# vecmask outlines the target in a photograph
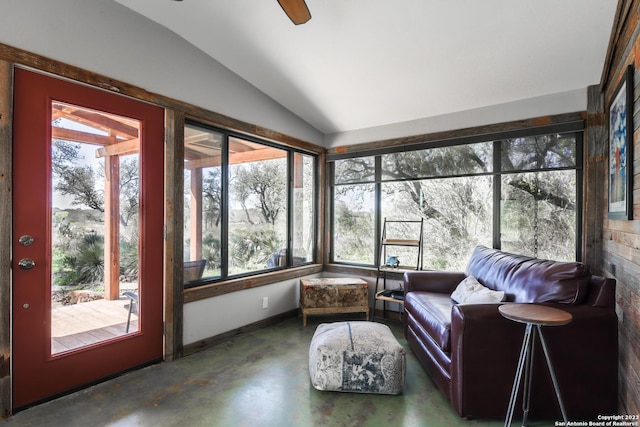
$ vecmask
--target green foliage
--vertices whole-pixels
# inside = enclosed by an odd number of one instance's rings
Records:
[[[139,272],[139,241],[137,233],[135,233],[129,238],[121,238],[120,245],[120,275],[123,276],[125,281],[133,281],[137,280]]]
[[[93,283],[103,281],[104,275],[104,237],[93,233],[89,233],[82,236],[80,240],[76,242],[77,246],[73,251],[61,256],[60,261],[60,268],[54,275],[54,283],[60,285],[73,285]]]
[[[284,242],[280,240],[273,229],[265,227],[260,228],[252,227],[242,227],[232,230],[230,237],[230,273],[236,273],[264,269],[266,265],[268,258],[280,250],[284,246]]]
[[[377,176],[373,156],[335,161],[333,253],[335,260],[370,264],[377,247],[372,238],[374,234],[374,177],[379,176],[381,204],[380,221],[384,217],[395,220],[424,219],[424,269],[463,270],[471,250],[478,244],[493,246],[494,199],[494,164],[500,163],[501,189],[501,216],[499,237],[503,249],[528,255],[561,260],[575,259],[576,232],[576,138],[572,135],[552,134],[500,141],[500,150],[494,153],[494,142],[461,145],[385,154],[380,156],[381,168]],[[398,252],[403,263],[411,256]]]
[[[215,271],[219,272],[221,268],[221,244],[220,240],[216,235],[212,234],[206,234],[203,239],[203,257],[207,262],[206,269]]]
[[[373,260],[373,253],[371,249],[374,244],[373,239],[374,221],[373,214],[370,212],[354,209],[342,201],[336,199],[334,208],[335,214],[334,237],[334,250],[340,261],[353,262],[367,264],[371,264]]]

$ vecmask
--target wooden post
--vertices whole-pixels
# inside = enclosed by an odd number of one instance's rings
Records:
[[[13,63],[0,60],[0,419],[10,416],[12,411],[11,352],[11,285],[12,209],[12,123],[13,115],[12,102],[13,80]]]
[[[592,272],[596,274],[602,274],[603,225],[606,213],[606,189],[608,165],[608,141],[606,117],[604,110],[603,96],[599,86],[589,86],[587,94],[587,118],[585,135],[583,161],[584,166],[583,187],[583,218],[582,261],[591,266]]]
[[[105,156],[105,196],[104,224],[105,228],[104,247],[104,269],[105,299],[110,300],[115,300],[119,298],[119,272],[120,268],[119,219],[120,208],[119,197],[120,164],[118,155]]]
[[[190,260],[197,260],[202,258],[202,245],[203,197],[202,199],[203,174],[201,168],[196,168],[191,170],[190,199]]]
[[[165,229],[164,292],[165,305],[164,309],[165,325],[165,360],[173,360],[183,356],[183,275],[184,199],[184,114],[168,108],[165,112]]]

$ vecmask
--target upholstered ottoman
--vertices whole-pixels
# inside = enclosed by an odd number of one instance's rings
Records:
[[[324,323],[318,326],[311,341],[309,352],[309,367],[312,386],[319,390],[367,393],[401,394],[404,388],[406,355],[404,348],[396,340],[388,326],[378,323],[363,321]]]

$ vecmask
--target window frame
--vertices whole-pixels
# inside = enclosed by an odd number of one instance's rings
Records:
[[[373,254],[374,264],[348,262],[336,260],[334,235],[335,213],[334,206],[336,186],[376,183],[374,231],[376,242],[380,239],[382,216],[382,183],[404,181],[415,181],[470,176],[493,176],[493,208],[492,247],[501,250],[501,177],[508,174],[566,170],[574,170],[576,174],[576,202],[575,259],[579,261],[582,257],[583,192],[584,180],[584,121],[569,122],[508,131],[474,135],[395,146],[390,148],[375,148],[327,155],[328,193],[330,208],[327,227],[330,231],[328,252],[330,264],[368,268],[375,267],[377,261],[380,257],[379,248],[374,243]],[[391,180],[382,178],[382,156],[389,153],[408,152],[436,148],[474,144],[481,142],[493,143],[492,163],[492,171],[472,174],[459,174]],[[575,166],[568,166],[553,168],[502,170],[502,142],[518,138],[533,138],[551,134],[574,135],[576,147],[575,156]],[[336,172],[335,161],[370,156],[375,156],[375,177],[373,181],[352,182],[336,184]]]
[[[204,130],[218,133],[222,136],[221,177],[221,219],[220,223],[221,233],[220,237],[221,245],[221,267],[220,276],[208,277],[182,284],[183,290],[197,291],[211,285],[231,284],[252,277],[280,272],[284,270],[297,270],[304,269],[317,264],[319,257],[318,237],[319,223],[318,208],[319,204],[320,178],[320,155],[316,152],[280,143],[241,132],[212,125],[200,120],[186,117],[183,124],[185,128],[191,126]],[[229,206],[230,195],[229,174],[230,170],[229,155],[229,138],[235,138],[285,151],[286,155],[286,181],[287,207],[286,222],[287,226],[286,237],[287,252],[285,265],[272,267],[236,274],[229,274],[228,261],[229,252],[228,248],[229,240],[229,210],[224,206]],[[295,170],[294,159],[295,153],[310,157],[313,161],[313,202],[312,259],[302,263],[293,264],[293,259],[294,187],[293,183]],[[183,222],[185,213],[183,208],[181,215]],[[180,245],[184,249],[184,238]],[[185,141],[180,141],[183,146]],[[184,180],[184,172],[181,178]],[[184,157],[180,160],[184,162]]]

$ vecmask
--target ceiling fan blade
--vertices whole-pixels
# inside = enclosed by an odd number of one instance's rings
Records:
[[[295,25],[299,25],[305,23],[311,19],[311,15],[307,6],[304,0],[278,0],[278,2],[284,11]]]

